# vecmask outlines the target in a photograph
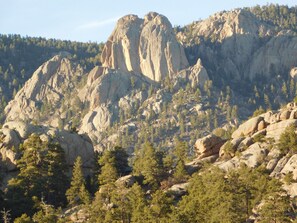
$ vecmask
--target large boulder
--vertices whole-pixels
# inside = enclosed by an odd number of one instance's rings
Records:
[[[226,141],[217,136],[212,134],[208,135],[208,136],[198,139],[195,144],[195,150],[197,158],[201,159],[205,157],[211,156],[219,153],[220,148],[224,143]]]
[[[268,126],[267,126],[266,130],[267,132],[266,137],[269,138],[273,138],[277,141],[288,126],[293,125],[296,127],[297,125],[297,120],[295,119],[290,119],[275,123],[274,123]]]
[[[291,157],[283,168],[280,173],[284,175],[289,174],[287,173],[292,173],[293,175],[293,179],[296,180],[297,180],[297,154],[296,154]]]
[[[139,18],[135,15],[128,15],[120,19],[119,20],[115,29],[109,38],[103,50],[101,60],[104,66],[121,70],[125,72],[132,71],[143,74],[152,80],[159,82],[164,79],[167,75],[172,76],[178,71],[187,67],[188,63],[182,46],[177,41],[171,25],[166,17],[156,13],[151,12],[142,19]]]
[[[33,125],[26,123],[13,121],[15,122],[6,122],[1,130],[0,128],[1,141],[0,146],[0,155],[5,165],[6,169],[10,171],[16,169],[16,165],[18,157],[18,151],[20,144],[24,142],[31,134],[35,134],[39,135],[42,141],[47,141],[51,140],[60,144],[64,151],[67,164],[72,167],[78,155],[82,158],[83,167],[90,168],[93,166],[94,153],[94,149],[90,139],[87,135],[80,135],[75,132],[69,132],[64,130],[60,130],[56,128],[44,126],[39,126]]]
[[[240,138],[242,136],[246,136],[254,134],[258,129],[258,124],[265,119],[261,116],[257,116],[257,117],[252,118],[240,125],[237,130],[234,131],[232,135],[232,138]]]

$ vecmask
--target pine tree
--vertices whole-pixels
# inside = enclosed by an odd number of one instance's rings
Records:
[[[147,202],[145,198],[145,195],[141,187],[136,183],[135,183],[128,192],[127,197],[131,215],[131,222],[147,222],[147,216],[145,215],[147,208]]]
[[[272,222],[277,223],[281,223],[292,222],[288,215],[288,213],[292,212],[290,204],[289,197],[278,193],[272,193],[274,194],[269,194],[263,202],[263,204],[260,208],[259,213],[259,223],[268,223]]]
[[[35,210],[34,207],[34,202],[33,198],[41,198],[44,194],[44,188],[43,188],[46,183],[46,172],[43,167],[43,163],[46,150],[46,143],[43,143],[37,135],[31,135],[23,146],[23,155],[18,161],[17,165],[20,170],[18,176],[12,179],[8,183],[8,190],[6,194],[6,198],[8,202],[8,206],[12,211],[12,217],[20,216],[22,213],[33,214]],[[19,207],[16,209],[13,207]]]
[[[45,189],[46,197],[46,201],[50,204],[54,205],[55,207],[62,206],[66,204],[66,199],[65,195],[66,191],[69,186],[69,180],[67,174],[68,167],[66,163],[64,151],[59,144],[49,143],[48,146],[48,150],[44,160],[47,169],[46,186],[46,191]]]
[[[152,199],[149,206],[148,210],[148,222],[157,223],[164,223],[168,222],[168,220],[172,211],[171,206],[173,204],[173,200],[171,196],[168,195],[161,190],[157,190],[152,196]]]
[[[89,199],[89,194],[85,187],[85,182],[82,170],[82,161],[80,156],[78,156],[74,164],[72,177],[71,181],[71,185],[69,189],[66,192],[67,199],[70,205],[86,204],[89,202],[90,198]]]
[[[146,142],[143,146],[142,150],[138,153],[133,166],[133,170],[136,175],[140,175],[144,176],[144,183],[146,183],[153,187],[151,188],[156,188],[159,184],[161,180],[163,172],[163,166],[161,154],[157,152],[154,148],[150,143]]]
[[[173,176],[176,183],[181,183],[187,180],[189,176],[185,168],[185,165],[183,160],[179,160],[176,167],[175,166],[175,170]]]

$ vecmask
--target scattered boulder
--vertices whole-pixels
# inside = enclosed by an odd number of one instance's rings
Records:
[[[293,80],[294,78],[295,83],[297,80],[297,67],[293,67],[290,71],[290,75]]]
[[[282,157],[277,163],[277,164],[274,169],[270,175],[271,177],[275,177],[279,178],[281,174],[280,174],[282,170],[290,158],[291,157],[287,155],[287,156]]]
[[[219,152],[220,148],[224,143],[226,141],[215,135],[211,134],[207,136],[197,140],[195,144],[196,156],[200,159],[220,153]]]
[[[265,119],[261,116],[257,116],[257,117],[252,118],[240,125],[237,130],[234,131],[232,135],[232,138],[238,138],[242,136],[246,136],[254,134],[257,130],[258,128],[258,124]]]
[[[262,147],[260,143],[256,142],[257,143],[252,144],[247,150],[243,151],[240,157],[240,162],[246,163],[245,164],[249,167],[254,168],[258,166],[262,163],[264,159],[267,155],[267,151],[265,147]]]
[[[200,169],[201,169],[204,163],[213,163],[218,159],[219,155],[217,154],[210,156],[200,159],[201,158],[197,158],[190,162],[185,164],[185,166],[187,173],[191,175],[195,172],[196,172]]]
[[[228,142],[224,143],[220,149],[219,156],[222,157],[228,153],[234,153],[232,154],[233,156],[235,152],[236,152],[239,145],[244,139],[244,137],[240,137],[242,138],[237,138],[230,140],[232,141],[226,141]],[[227,150],[229,151],[226,151]]]
[[[121,177],[115,182],[116,184],[116,185],[125,187],[129,188],[127,187],[132,187],[133,185],[136,181],[135,177],[132,175],[128,175],[126,176]]]
[[[183,196],[187,194],[187,188],[189,184],[190,183],[182,183],[180,184],[176,184],[169,188],[168,191],[169,192],[170,192],[177,197],[179,197]]]

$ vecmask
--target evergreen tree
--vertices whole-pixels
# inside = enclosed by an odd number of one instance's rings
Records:
[[[288,153],[296,153],[297,151],[297,135],[295,132],[295,126],[293,125],[290,126],[289,125],[281,135],[279,141],[278,146],[283,155],[287,154]]]
[[[148,211],[148,221],[146,222],[159,223],[164,223],[168,222],[168,220],[172,211],[171,206],[173,204],[173,200],[171,196],[168,195],[161,190],[157,190],[152,196],[152,199],[149,206]]]
[[[70,205],[87,204],[88,204],[90,200],[90,196],[85,186],[85,182],[82,170],[82,161],[80,156],[78,156],[74,164],[72,177],[71,181],[71,185],[69,189],[66,192],[67,199]]]
[[[267,195],[263,201],[263,203],[260,207],[259,214],[259,223],[268,223],[272,222],[277,223],[282,223],[291,222],[291,220],[288,213],[292,213],[289,197],[282,192],[282,195],[279,190],[278,192],[270,193]]]
[[[160,156],[161,154],[157,152],[154,148],[151,143],[145,142],[142,149],[137,155],[136,153],[136,158],[133,166],[133,170],[136,175],[142,175],[144,178],[144,183],[146,183],[150,185],[154,188],[156,188],[159,184],[161,180],[163,173],[162,169],[163,169],[162,159]]]
[[[43,222],[50,223],[56,223],[58,220],[58,216],[53,206],[48,204],[47,204],[42,200],[40,203],[40,211],[39,211],[33,215],[33,221],[39,223],[45,223]]]
[[[47,172],[45,194],[46,192],[46,201],[50,204],[54,205],[55,207],[62,206],[66,204],[66,199],[65,195],[66,191],[69,186],[69,180],[67,175],[68,167],[66,163],[64,151],[59,144],[49,143],[48,146],[48,150],[46,155],[44,159],[44,163],[46,166]]]
[[[176,167],[175,168],[174,174],[173,176],[176,183],[180,183],[185,182],[188,178],[189,176],[186,170],[185,165],[183,160],[179,160]]]
[[[44,190],[44,186],[46,183],[46,172],[43,166],[43,162],[46,150],[46,144],[40,140],[39,136],[35,135],[31,135],[26,141],[22,148],[23,153],[22,157],[18,161],[17,165],[20,171],[17,177],[12,179],[8,183],[8,191],[6,194],[6,198],[8,202],[8,206],[12,211],[12,216],[14,217],[19,216],[24,213],[31,214],[35,213],[34,204],[34,199],[41,199],[45,192]]]
[[[128,201],[129,206],[131,215],[131,222],[147,222],[147,216],[145,215],[147,208],[147,202],[145,198],[145,195],[141,187],[136,183],[131,187],[127,195]]]

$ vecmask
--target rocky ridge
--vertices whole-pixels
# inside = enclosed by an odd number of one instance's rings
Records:
[[[178,38],[186,46],[187,57],[190,58],[191,63],[195,62],[197,57],[201,58],[207,66],[206,68],[212,77],[218,75],[218,72],[225,77],[232,79],[241,80],[246,77],[251,80],[260,75],[267,77],[272,77],[280,73],[288,72],[297,63],[295,50],[296,46],[296,36],[294,32],[286,30],[278,31],[278,27],[273,26],[262,21],[249,11],[244,9],[238,9],[231,11],[225,11],[217,13],[204,20],[193,23],[185,27],[185,31],[181,31],[177,33]]]
[[[296,154],[282,154],[279,149],[278,145],[281,134],[290,126],[297,127],[297,103],[289,103],[286,107],[276,111],[269,111],[256,117],[251,118],[239,126],[233,133],[231,139],[224,143],[224,142],[219,136],[209,135],[197,140],[195,146],[197,157],[197,159],[186,165],[189,171],[197,171],[203,162],[212,162],[212,163],[225,171],[229,171],[238,168],[243,164],[244,164],[251,168],[255,168],[261,165],[265,167],[272,177],[283,178],[289,173],[293,173],[293,180],[297,179],[296,165],[295,164]],[[292,197],[297,195],[294,188],[288,186],[287,188]],[[295,183],[291,186],[295,187]]]

